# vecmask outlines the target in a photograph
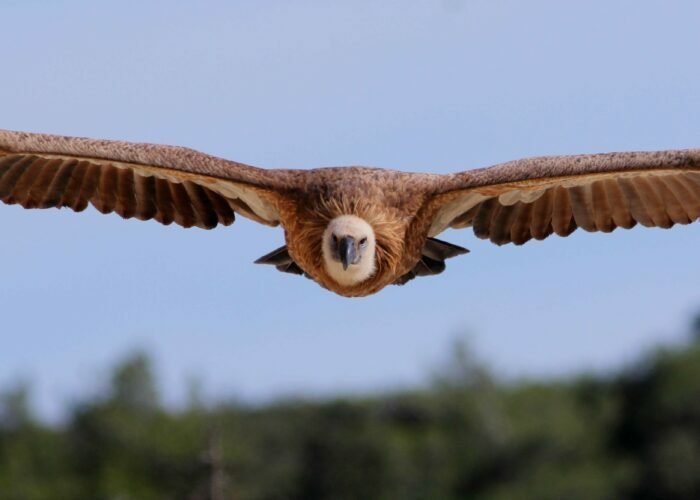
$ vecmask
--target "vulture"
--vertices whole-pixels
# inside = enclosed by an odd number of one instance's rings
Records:
[[[266,225],[283,227],[286,244],[255,261],[273,265],[280,271],[306,276],[328,290],[347,297],[368,296],[391,284],[402,285],[417,277],[439,274],[445,269],[445,260],[469,251],[435,237],[448,228],[472,228],[476,236],[500,245],[511,243],[518,245],[555,235],[567,236],[576,230],[611,232],[619,227],[628,229],[637,226],[669,228],[676,224],[687,224],[700,219],[700,149],[542,157],[523,159],[490,167],[443,175],[418,173],[354,166],[304,170],[263,169],[210,156],[187,148],[8,131],[0,130],[0,201],[29,208],[66,207],[79,212],[90,204],[103,213],[117,212],[120,216],[207,229],[234,223],[236,213]]]

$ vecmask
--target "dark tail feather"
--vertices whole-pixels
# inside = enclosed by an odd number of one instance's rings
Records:
[[[281,246],[283,247],[278,248],[259,258],[254,262],[257,264],[266,264],[278,266],[287,264],[293,261],[289,254],[286,246]]]
[[[414,267],[413,272],[417,276],[427,276],[439,274],[445,270],[446,266],[444,260],[436,260],[423,254],[417,265]]]
[[[282,246],[261,257],[254,262],[257,264],[265,264],[274,265],[276,269],[282,272],[309,277],[294,261],[289,254],[286,246]]]
[[[447,242],[433,238],[428,238],[422,250],[422,254],[434,260],[443,261],[449,258],[464,254],[469,253],[469,250],[460,246]]]
[[[395,281],[394,285],[402,285],[419,276],[429,276],[439,274],[444,271],[446,267],[445,260],[460,255],[468,253],[469,249],[440,240],[433,238],[428,238],[422,250],[421,258],[413,269]]]

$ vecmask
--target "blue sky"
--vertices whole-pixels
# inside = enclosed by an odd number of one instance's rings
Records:
[[[699,3],[693,1],[589,2],[452,0],[411,1],[105,2],[32,0],[0,3],[2,64],[0,128],[183,145],[253,165],[296,168],[359,164],[429,172],[453,172],[532,155],[700,147]],[[21,379],[33,380],[36,405],[45,416],[56,418],[66,403],[99,391],[112,363],[135,348],[152,352],[167,401],[181,402],[186,381],[198,377],[209,396],[263,400],[282,395],[318,395],[398,387],[421,382],[444,357],[453,338],[466,335],[480,357],[506,377],[564,375],[587,369],[613,369],[654,345],[681,340],[688,318],[700,308],[700,224],[666,230],[639,229],[604,235],[581,232],[520,247],[496,247],[464,230],[445,233],[443,238],[471,248],[471,254],[451,261],[445,274],[355,301],[334,296],[309,281],[251,264],[255,258],[282,244],[282,233],[239,218],[234,226],[209,232],[120,219],[95,212],[31,211],[0,205],[2,280],[0,284],[0,387]]]

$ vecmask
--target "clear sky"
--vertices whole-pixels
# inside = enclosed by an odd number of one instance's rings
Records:
[[[453,172],[532,155],[700,147],[699,3],[695,1],[562,1],[476,0],[181,2],[4,0],[0,5],[0,128],[181,145],[258,166],[299,168],[357,164],[430,172]],[[466,335],[479,356],[504,376],[545,376],[614,368],[654,345],[680,340],[687,320],[700,306],[700,224],[665,230],[638,229],[605,235],[581,232],[520,247],[498,247],[476,239],[469,230],[445,232],[443,238],[472,249],[471,254],[449,261],[446,274],[387,289],[369,298],[349,300],[331,294],[307,280],[251,264],[254,259],[283,243],[282,232],[239,218],[234,226],[209,232],[120,219],[95,212],[31,211],[4,205],[0,207],[0,387],[23,378],[33,380],[37,406],[47,417],[57,417],[65,403],[99,390],[111,364],[137,347],[152,352],[167,401],[182,401],[186,380],[197,376],[211,396],[263,400],[282,395],[314,395],[395,387],[422,381],[446,354],[451,338]]]

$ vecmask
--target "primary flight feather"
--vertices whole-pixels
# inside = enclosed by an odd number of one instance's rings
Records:
[[[463,248],[434,238],[445,229],[472,227],[477,236],[498,244],[513,243],[517,245],[554,234],[566,237],[577,228],[606,232],[639,225],[668,228],[676,224],[686,224],[700,219],[700,149],[532,158],[481,169],[443,175],[410,173],[365,167],[346,167],[305,170],[266,170],[214,157],[185,148],[6,131],[0,130],[0,201],[29,208],[67,207],[79,212],[91,204],[101,212],[204,229],[233,224],[236,213],[270,226],[283,226],[286,245],[258,259],[258,263],[274,264],[281,271],[307,276],[326,288],[344,296],[363,296],[375,293],[390,284],[403,284],[416,277],[437,274],[445,270],[445,260],[468,251]]]

